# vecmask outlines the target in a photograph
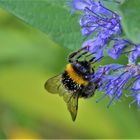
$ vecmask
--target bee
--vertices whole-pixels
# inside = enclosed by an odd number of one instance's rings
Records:
[[[90,55],[86,55],[87,51],[81,52],[85,49],[83,48],[79,50],[74,52],[69,55],[68,60],[69,63],[67,64],[65,69],[63,73],[59,75],[53,77],[47,80],[44,85],[46,90],[51,93],[54,94],[58,93],[61,96],[63,96],[63,98],[67,105],[67,107],[71,115],[73,121],[75,121],[77,115],[78,107],[78,99],[81,98],[88,98],[94,95],[95,91],[98,87],[98,82],[91,82],[92,78],[94,74],[94,70],[92,66],[92,63],[97,62],[93,60],[95,60],[95,57],[90,58],[90,60],[86,60],[86,56],[84,60],[79,59],[84,55],[88,56]]]

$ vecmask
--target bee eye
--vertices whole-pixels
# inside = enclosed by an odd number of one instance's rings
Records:
[[[82,66],[78,63],[76,63],[76,66],[78,67]]]
[[[88,72],[86,71],[88,70],[83,67],[81,67],[81,71],[85,73]]]
[[[85,77],[86,78],[88,78],[87,74]]]

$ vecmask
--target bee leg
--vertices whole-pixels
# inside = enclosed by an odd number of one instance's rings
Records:
[[[83,95],[84,98],[89,98],[95,95],[95,92],[97,88],[98,90],[98,86],[94,84],[94,85],[89,86],[85,91]]]
[[[69,55],[68,60],[70,63],[74,61],[75,60],[73,60],[75,56],[81,52],[81,51],[85,49],[86,48],[83,48],[79,49],[79,50],[74,52]],[[80,55],[75,58],[77,60],[82,56]],[[85,53],[84,51],[83,53]]]
[[[90,59],[89,62],[89,63],[96,62],[94,61],[96,57],[94,57]]]
[[[68,60],[70,63],[74,61],[72,60],[75,55],[77,55],[77,52],[74,52],[70,54],[68,58]]]
[[[92,70],[92,74],[96,73],[95,72],[93,67]]]
[[[79,59],[84,55],[88,53],[87,51],[84,52],[80,54],[80,55],[76,57],[77,61]]]
[[[85,57],[88,57],[96,53],[94,52],[92,53],[91,53]]]
[[[101,56],[100,58],[97,59],[96,60],[95,59],[96,57],[93,57],[91,60],[88,61],[93,64],[93,63],[96,63],[97,61],[101,60],[104,56]],[[95,61],[94,61],[95,60]]]
[[[95,86],[96,85],[91,85],[93,84],[90,85],[84,89],[82,96],[82,97],[87,98],[88,98],[92,97],[95,93],[95,89],[96,91]]]

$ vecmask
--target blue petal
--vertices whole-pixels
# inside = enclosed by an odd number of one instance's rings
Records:
[[[120,55],[122,51],[122,50],[117,51],[114,49],[109,49],[108,52],[109,56],[114,59],[117,59]]]
[[[133,64],[135,63],[137,59],[140,55],[140,46],[135,46],[134,49],[130,54],[128,58],[129,58],[129,62]]]
[[[91,0],[73,0],[73,7],[77,10],[83,10],[87,7],[90,7],[91,3],[92,5]]]
[[[96,27],[84,27],[86,28],[82,28],[82,34],[86,36],[88,36],[96,30]]]
[[[137,102],[138,108],[139,110],[140,108],[140,93],[137,94],[136,93],[134,97]]]
[[[140,90],[140,78],[139,80],[135,82],[132,88],[132,90],[136,92],[136,91]]]
[[[95,56],[97,60],[98,59],[102,57],[103,57],[103,49],[99,49],[96,54]]]
[[[124,41],[126,40],[121,39],[116,41],[115,42],[113,48],[109,49],[108,52],[109,56],[113,58],[113,59],[117,59],[121,54],[127,46],[128,44],[129,43]]]

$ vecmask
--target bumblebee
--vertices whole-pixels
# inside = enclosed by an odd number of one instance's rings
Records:
[[[94,95],[95,91],[98,87],[98,82],[91,82],[91,79],[94,74],[94,70],[92,66],[92,63],[94,63],[95,57],[90,58],[90,60],[86,60],[86,59],[88,56],[86,51],[82,52],[83,50],[83,48],[79,50],[70,54],[68,58],[68,62],[69,62],[66,66],[66,67],[63,73],[59,75],[53,77],[47,80],[44,86],[47,91],[53,94],[57,93],[61,96],[63,96],[63,98],[67,105],[67,107],[71,115],[73,121],[75,121],[77,115],[78,107],[78,99],[82,97],[84,98],[88,98]],[[85,55],[86,55],[84,60],[81,60],[82,55],[83,56]]]

